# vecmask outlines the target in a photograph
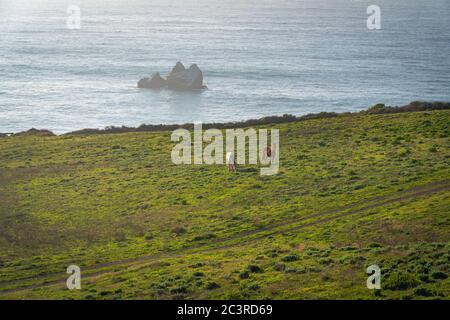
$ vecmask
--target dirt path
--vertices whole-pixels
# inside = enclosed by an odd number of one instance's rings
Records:
[[[164,252],[151,255],[108,262],[82,268],[83,272],[83,279],[88,279],[101,275],[114,272],[110,267],[121,266],[128,268],[144,263],[153,262],[166,258],[176,258],[188,254],[197,254],[226,249],[241,246],[275,235],[283,233],[297,231],[301,229],[325,223],[348,216],[364,212],[371,209],[388,205],[397,202],[403,202],[444,191],[450,190],[450,181],[446,180],[443,180],[416,187],[393,194],[375,197],[335,209],[325,211],[311,214],[296,220],[281,223],[262,228],[241,233],[226,238],[216,239],[208,243],[184,248],[170,252]],[[49,286],[64,284],[67,278],[67,274],[57,273],[51,273],[30,278],[21,279],[0,283],[0,286],[10,286],[18,283],[18,286],[12,289],[0,290],[0,295],[3,295],[20,291]],[[37,280],[42,279],[41,284],[21,285],[19,284],[33,279]],[[297,223],[309,220],[314,218],[323,218],[302,224]],[[227,243],[235,240],[241,240],[236,243]],[[212,248],[208,246],[212,244],[218,244]],[[45,281],[50,277],[54,277],[54,279]],[[256,237],[250,237],[253,235],[257,235]]]

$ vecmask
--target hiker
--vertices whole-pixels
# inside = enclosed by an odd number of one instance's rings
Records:
[[[228,170],[231,171],[236,171],[236,166],[234,157],[234,153],[232,152],[227,152],[226,157],[226,163],[228,166]]]

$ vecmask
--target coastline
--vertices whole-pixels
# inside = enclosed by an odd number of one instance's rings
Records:
[[[450,109],[450,102],[440,102],[414,101],[406,105],[400,106],[387,106],[384,104],[377,104],[365,110],[357,112],[322,112],[296,116],[291,114],[287,114],[280,116],[268,116],[256,119],[251,119],[233,122],[215,123],[206,123],[202,125],[204,129],[214,128],[219,129],[243,128],[251,126],[277,124],[294,122],[298,122],[315,119],[331,118],[361,114],[380,114],[393,113],[414,112],[438,110],[446,110]],[[194,123],[186,123],[182,124],[143,124],[137,127],[133,127],[123,126],[119,127],[113,126],[108,126],[102,129],[86,128],[58,135],[47,129],[40,129],[32,128],[28,130],[15,133],[0,133],[0,137],[29,135],[50,136],[90,135],[95,134],[106,134],[136,132],[149,132],[172,131],[180,128],[189,129],[193,129]]]

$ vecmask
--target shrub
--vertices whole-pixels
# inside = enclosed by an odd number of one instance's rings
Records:
[[[447,279],[448,275],[446,273],[439,271],[435,272],[434,271],[431,275],[433,279]]]
[[[27,131],[20,132],[15,134],[15,135],[20,136],[27,136],[31,135],[36,136],[54,136],[56,135],[52,132],[48,130],[44,129],[38,129],[32,128]]]
[[[435,291],[434,293],[432,290],[422,287],[415,289],[414,294],[415,295],[417,296],[430,297],[435,295]]]
[[[263,271],[259,266],[255,265],[249,265],[247,268],[247,270],[251,273],[262,273]]]
[[[302,267],[298,268],[287,268],[285,271],[285,273],[292,273],[299,274],[303,274],[307,273],[308,270]]]
[[[357,248],[352,246],[344,246],[346,247],[341,247],[340,250],[347,251],[352,251],[357,250]]]
[[[185,229],[182,227],[177,227],[175,228],[171,231],[177,235],[181,235],[185,233],[186,233],[186,229]]]
[[[392,113],[411,112],[418,111],[441,110],[450,109],[450,103],[440,102],[432,102],[414,101],[407,105],[399,107],[386,106],[383,104],[377,104],[362,112],[373,114]]]
[[[215,282],[211,282],[207,284],[206,287],[207,290],[213,290],[221,287]]]
[[[430,281],[430,278],[428,274],[423,274],[419,275],[420,282],[421,281],[427,283],[431,282]]]
[[[437,145],[432,145],[434,146],[430,147],[429,151],[434,153],[438,151],[438,149]]]
[[[277,271],[284,271],[286,268],[285,264],[281,263],[277,263],[274,267],[274,270]]]
[[[198,268],[204,266],[205,264],[201,262],[198,262],[194,264],[189,266],[189,267],[194,268]]]
[[[154,238],[152,234],[150,233],[146,233],[144,237],[146,241],[147,240],[152,240]]]
[[[170,289],[170,293],[175,294],[185,293],[187,292],[187,288],[184,286],[177,286],[179,287],[172,288]]]
[[[290,262],[299,260],[299,259],[298,255],[294,254],[289,254],[291,255],[284,256],[281,260],[285,262]]]
[[[270,116],[257,119],[252,119],[238,122],[218,123],[209,123],[203,124],[203,129],[217,128],[215,129],[244,128],[259,125],[282,123],[298,122],[313,119],[324,119],[338,117],[342,115],[351,115],[352,113],[321,112],[314,114],[308,114],[301,116],[296,116],[288,114],[281,116]],[[138,127],[134,127],[120,126],[122,127],[109,126],[104,129],[83,129],[64,134],[67,135],[80,135],[137,132],[170,131],[181,128],[192,130],[194,125],[192,124],[181,124],[165,125],[161,124],[157,125],[143,124]],[[386,106],[383,104],[378,104],[369,108],[365,111],[360,111],[363,113],[374,114],[412,112],[417,111],[442,110],[450,109],[450,103],[440,102],[427,102],[415,101],[407,105],[399,107]],[[50,132],[44,132],[44,135],[54,135]],[[31,129],[35,131],[48,131],[46,130],[41,130]]]
[[[319,260],[319,263],[323,265],[329,265],[333,263],[334,261],[333,259],[329,258],[323,258]]]
[[[259,290],[260,288],[261,287],[257,284],[252,284],[254,285],[249,286],[249,289],[253,291]]]
[[[198,272],[200,271],[196,272],[193,273],[193,277],[197,278],[205,276],[204,275],[204,273],[202,272]]]
[[[373,106],[368,108],[366,112],[370,114],[371,113],[382,113],[385,109],[386,108],[385,104],[384,104],[378,103],[380,104],[373,105]]]
[[[387,279],[384,284],[384,288],[386,289],[393,290],[405,290],[407,289],[416,287],[419,283],[419,281],[412,275],[408,273],[393,273]]]

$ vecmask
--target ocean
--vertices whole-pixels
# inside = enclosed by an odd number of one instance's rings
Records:
[[[102,128],[108,126],[195,122],[224,122],[286,114],[300,115],[325,111],[358,111],[377,103],[402,105],[414,100],[450,101],[450,0],[444,0],[303,0],[241,0],[237,1],[219,0],[158,0],[154,1],[136,0],[97,1],[91,0],[0,0],[0,132],[17,132],[31,128],[48,129],[59,134],[83,128]],[[194,62],[203,70],[205,83],[210,90],[196,93],[142,90],[137,88],[137,80],[157,71],[166,76],[178,60],[188,66]],[[374,4],[381,8],[381,30],[368,30],[366,23],[368,6]],[[68,5],[77,5],[81,10],[81,29],[67,29]]]

